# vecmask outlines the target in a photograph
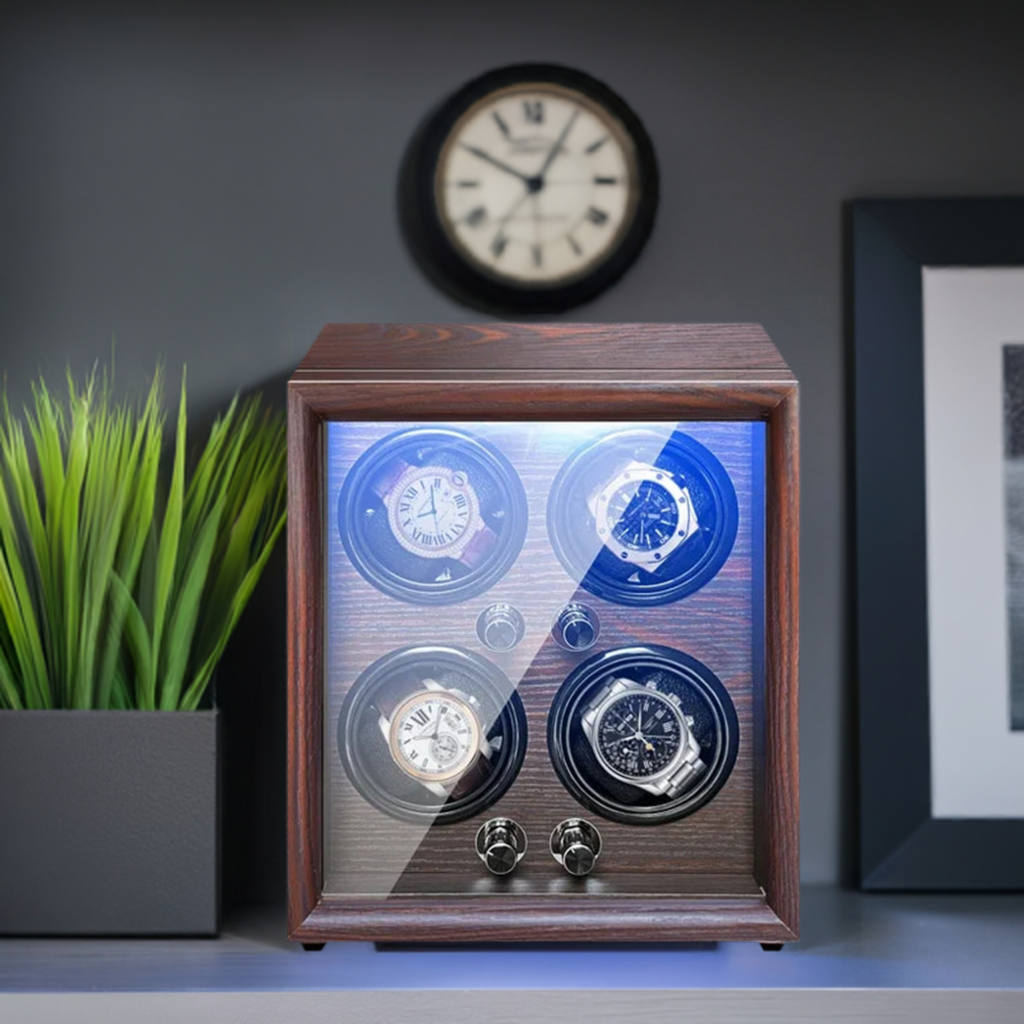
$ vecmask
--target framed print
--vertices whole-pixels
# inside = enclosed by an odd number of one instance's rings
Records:
[[[1024,199],[856,201],[852,210],[854,333],[857,660],[860,716],[861,882],[865,889],[942,890],[1006,890],[1024,887]]]

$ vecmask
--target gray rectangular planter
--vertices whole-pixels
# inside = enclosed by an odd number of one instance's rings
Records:
[[[58,711],[0,711],[0,935],[211,935],[217,933],[219,913],[218,712]]]

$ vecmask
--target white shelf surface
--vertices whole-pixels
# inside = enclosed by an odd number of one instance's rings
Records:
[[[257,907],[228,918],[218,939],[0,939],[0,1020],[115,1021],[120,1019],[254,1021],[443,1020],[451,1024],[465,1020],[507,1021],[624,1020],[639,1013],[645,1024],[699,1011],[705,1020],[820,1020],[895,1019],[1024,1021],[1024,895],[870,895],[806,886],[802,898],[802,939],[778,953],[763,952],[757,943],[666,945],[376,948],[368,943],[330,943],[322,952],[308,952],[286,940],[283,910]]]

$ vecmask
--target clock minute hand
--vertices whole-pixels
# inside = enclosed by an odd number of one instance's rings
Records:
[[[542,179],[560,150],[572,127],[579,114],[579,108],[576,108],[573,112],[558,138],[550,150],[543,164],[537,173],[536,178]]]
[[[462,148],[481,159],[529,184],[532,179],[508,164],[492,156],[485,151],[474,146],[463,143]]]

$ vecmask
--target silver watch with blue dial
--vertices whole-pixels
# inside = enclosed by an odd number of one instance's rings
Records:
[[[643,462],[632,461],[591,495],[588,504],[600,541],[622,562],[633,564],[655,574],[670,556],[699,530],[699,525],[693,502],[687,487],[679,483],[668,471]]]

